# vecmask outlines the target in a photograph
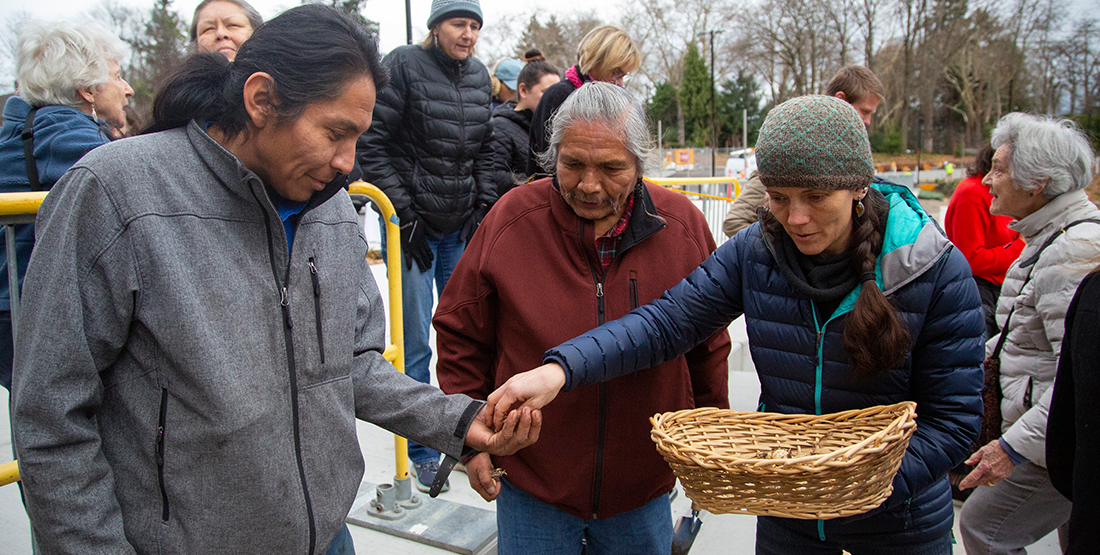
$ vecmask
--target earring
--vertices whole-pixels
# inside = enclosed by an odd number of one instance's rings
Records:
[[[92,116],[94,121],[98,121],[98,117],[94,105],[92,108]]]
[[[865,210],[865,208],[862,202],[862,198],[858,200],[855,206],[855,213],[857,217],[861,217]]]

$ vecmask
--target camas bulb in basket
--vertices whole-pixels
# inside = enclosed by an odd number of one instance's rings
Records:
[[[802,519],[828,519],[865,513],[880,505],[892,492],[892,482],[916,425],[915,402],[901,403],[816,416],[734,411],[707,407],[654,415],[651,436],[657,448],[679,478],[688,497],[700,508],[716,514],[750,514]]]

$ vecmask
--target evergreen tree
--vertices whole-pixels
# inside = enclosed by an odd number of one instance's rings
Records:
[[[657,121],[663,122],[661,143],[663,147],[672,147],[681,146],[676,139],[677,104],[679,91],[666,82],[657,83],[655,92],[647,105],[647,113],[656,134]]]
[[[748,120],[748,145],[754,145],[767,110],[762,109],[760,87],[755,77],[744,69],[739,69],[736,79],[727,79],[722,85],[717,97],[720,140],[719,144],[741,145],[745,115]]]
[[[710,105],[712,90],[708,67],[700,54],[698,47],[695,43],[691,43],[685,55],[683,79],[678,96],[682,107],[685,121],[688,127],[687,131],[688,141],[692,146],[702,147],[710,144]]]

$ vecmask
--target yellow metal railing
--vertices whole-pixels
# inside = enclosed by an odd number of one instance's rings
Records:
[[[386,229],[387,275],[389,290],[390,322],[391,345],[386,348],[384,355],[400,373],[405,373],[405,359],[403,333],[402,289],[400,235],[400,223],[392,204],[382,191],[372,184],[360,181],[349,186],[349,193],[365,195],[380,209]],[[394,434],[396,479],[408,479],[407,438]]]
[[[394,364],[397,370],[404,373],[403,329],[400,230],[399,222],[392,204],[386,196],[374,185],[360,181],[349,186],[349,194],[365,195],[378,206],[386,223],[387,259],[387,279],[389,287],[391,344],[386,347],[383,354],[384,358]],[[32,216],[36,214],[47,193],[42,192],[28,193],[0,193],[0,218],[6,223],[29,223],[34,218],[18,218],[22,216]],[[396,478],[408,479],[407,439],[395,434]],[[0,487],[20,480],[17,461],[0,464]],[[13,333],[18,311],[18,285],[16,281],[10,288],[12,301],[12,317]],[[6,228],[8,238],[8,252],[9,267],[14,259],[14,231],[9,224]],[[11,267],[8,273],[17,280],[17,272]]]
[[[656,184],[671,190],[682,194],[731,202],[740,194],[741,188],[739,180],[735,177],[704,177],[670,178],[657,178],[647,177],[646,179]],[[705,194],[676,188],[676,186],[695,185],[702,185],[705,184],[732,184],[734,188],[733,198]]]

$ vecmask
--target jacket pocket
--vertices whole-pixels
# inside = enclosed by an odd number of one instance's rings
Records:
[[[316,331],[321,364],[325,363],[325,355],[320,294],[320,289],[319,278],[314,257],[308,258],[308,266],[312,283],[314,296]]]
[[[165,455],[166,417],[168,397],[168,392],[167,388],[162,388],[160,408],[158,422],[155,457],[158,473],[158,480],[161,497],[162,507],[162,521],[167,522],[169,519],[170,511],[165,481]]]
[[[632,310],[639,307],[639,300],[637,280],[637,276],[636,272],[632,271],[630,273],[629,285],[630,291],[630,309]]]

